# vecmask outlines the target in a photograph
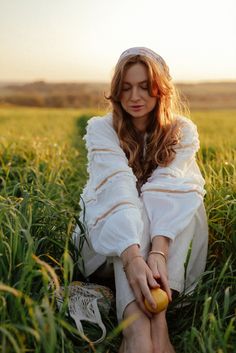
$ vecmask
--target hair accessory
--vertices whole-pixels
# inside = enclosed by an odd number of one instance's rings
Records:
[[[167,258],[165,254],[164,253],[164,252],[156,250],[153,250],[149,252],[149,255],[154,254],[159,254],[163,256],[166,262],[167,262]]]
[[[134,256],[128,261],[127,262],[123,267],[124,273],[127,269],[127,268],[130,264],[135,258],[139,257],[143,258],[144,257],[140,255],[136,255]]]
[[[162,65],[164,67],[166,64],[163,58],[158,54],[152,50],[148,48],[144,47],[133,47],[128,49],[123,52],[122,53],[119,58],[117,64],[124,58],[128,56],[141,55],[148,57],[154,60],[158,63]]]

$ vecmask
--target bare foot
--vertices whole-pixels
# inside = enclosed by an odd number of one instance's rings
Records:
[[[167,324],[166,319],[166,312],[164,311],[160,313],[152,316],[154,317],[151,320],[151,333],[154,350],[154,353],[175,353],[175,351],[170,341]]]

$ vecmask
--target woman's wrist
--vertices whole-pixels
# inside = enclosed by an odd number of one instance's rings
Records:
[[[128,267],[133,261],[134,260],[138,258],[142,258],[143,259],[142,255],[134,255],[134,256],[127,260],[127,262],[123,265],[123,269],[125,273]]]
[[[157,250],[155,250],[157,251],[153,250],[149,252],[149,257],[151,255],[155,255],[153,256],[157,255],[161,255],[162,259],[164,259],[167,264],[167,257],[165,253],[161,251]]]
[[[160,253],[156,255],[158,255],[166,258],[166,261],[168,257],[169,247],[170,240],[169,238],[165,236],[160,236],[158,235],[154,237],[153,236],[152,243],[151,251],[155,253],[156,252],[160,252]]]
[[[141,256],[140,251],[139,245],[138,244],[134,244],[130,246],[123,251],[120,256],[124,267],[127,263],[134,257]]]

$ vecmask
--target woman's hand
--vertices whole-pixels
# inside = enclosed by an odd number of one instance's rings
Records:
[[[166,292],[170,301],[172,300],[172,296],[168,281],[168,277],[166,260],[165,259],[162,255],[153,253],[148,255],[147,263],[152,272],[153,276],[161,285],[161,286]]]
[[[171,290],[170,289],[168,279],[167,263],[168,259],[169,244],[170,240],[168,237],[158,235],[154,237],[153,236],[152,245],[152,250],[148,257],[147,262],[147,263],[153,274],[153,276],[161,285],[161,286],[166,292],[170,301],[172,300]]]
[[[140,255],[138,247],[135,245],[133,245],[127,249],[123,252],[121,256],[125,269],[126,276],[129,283],[134,293],[137,303],[143,312],[150,318],[153,316],[147,310],[144,305],[144,296],[146,299],[153,308],[156,308],[156,304],[150,292],[150,288],[155,288],[160,286],[155,279],[151,270],[141,255]]]
[[[128,266],[125,272],[129,283],[134,292],[135,297],[138,304],[143,311],[150,317],[152,316],[147,310],[144,305],[144,296],[152,307],[156,309],[156,304],[152,296],[150,291],[150,287],[153,288],[159,287],[159,285],[155,279],[152,272],[142,257],[138,257],[133,259],[131,263]]]

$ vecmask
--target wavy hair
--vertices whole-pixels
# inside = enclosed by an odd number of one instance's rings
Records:
[[[174,146],[178,143],[180,136],[180,130],[176,118],[176,114],[186,114],[187,108],[181,100],[179,94],[172,81],[168,67],[165,63],[161,65],[148,57],[141,55],[127,56],[117,63],[111,82],[110,89],[110,94],[106,99],[110,100],[112,106],[113,120],[113,126],[119,138],[121,147],[124,151],[128,160],[128,164],[132,169],[137,179],[137,186],[139,191],[141,186],[148,178],[157,166],[168,166],[175,156]],[[122,84],[124,76],[128,68],[136,63],[140,63],[146,66],[148,77],[148,92],[150,96],[157,97],[157,103],[155,107],[149,114],[149,118],[146,130],[147,134],[146,143],[146,151],[145,158],[143,158],[144,139],[134,126],[129,114],[123,108],[120,102],[122,91]]]

